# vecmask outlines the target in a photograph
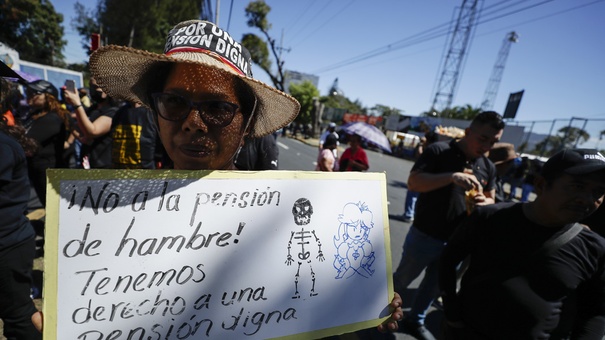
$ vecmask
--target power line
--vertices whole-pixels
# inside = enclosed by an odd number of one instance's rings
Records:
[[[312,31],[306,36],[301,40],[296,43],[300,44],[306,40],[310,37],[316,32],[326,25],[332,20],[336,17],[341,14],[349,7],[357,1],[353,0],[345,5],[343,8],[338,11],[332,16],[329,18],[322,24]]]
[[[379,55],[391,52],[441,37],[451,33],[451,30],[443,30],[442,27],[451,25],[451,20],[450,22],[442,24],[424,31],[379,48],[369,51],[359,55],[324,67],[312,72],[314,74],[322,73],[331,70],[337,69],[355,63],[361,62]],[[539,3],[531,5],[493,17],[485,19],[477,23],[477,25],[485,23],[526,10],[554,1],[555,0],[547,0]],[[545,17],[562,14],[579,8],[589,6],[605,0],[597,0],[590,3],[577,6],[566,9],[547,16]],[[488,14],[496,14],[504,9],[489,12]],[[526,1],[520,1],[512,5],[524,2]],[[494,5],[485,8],[495,7]]]

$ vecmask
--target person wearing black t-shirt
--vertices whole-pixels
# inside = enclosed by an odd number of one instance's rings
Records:
[[[437,279],[439,257],[448,239],[461,220],[467,216],[467,206],[494,204],[496,171],[495,166],[485,155],[500,138],[503,132],[504,124],[500,115],[492,110],[478,114],[465,131],[465,135],[460,141],[438,142],[429,145],[413,166],[408,181],[409,190],[420,192],[415,209],[415,219],[404,241],[402,258],[393,277],[395,291],[401,294],[424,270],[425,274],[412,302],[411,311],[401,323],[403,331],[419,339],[434,339],[433,335],[423,326],[426,314],[433,301],[440,294]],[[472,195],[467,198],[467,193]]]
[[[548,339],[601,340],[605,332],[605,239],[584,226],[574,224],[584,220],[602,204],[605,192],[605,157],[593,149],[566,149],[550,157],[536,181],[537,198],[531,203],[504,203],[478,209],[455,231],[442,254],[439,277],[447,322],[446,339]],[[456,266],[470,255],[470,264],[460,283],[460,290],[456,292]],[[566,241],[561,241],[560,235],[569,235]]]

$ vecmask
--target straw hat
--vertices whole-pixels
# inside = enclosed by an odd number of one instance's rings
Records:
[[[514,148],[514,145],[509,143],[495,143],[489,152],[488,158],[496,165],[498,165],[517,158],[517,155]]]
[[[241,44],[237,42],[225,31],[210,22],[198,20],[190,20],[178,24],[169,32],[163,55],[122,46],[110,45],[99,48],[90,56],[90,67],[92,75],[103,90],[112,97],[138,102],[148,107],[152,107],[149,97],[147,76],[149,71],[161,63],[185,63],[196,64],[210,68],[210,71],[240,78],[251,88],[257,98],[254,125],[251,130],[252,137],[260,137],[273,132],[289,124],[298,114],[300,106],[296,99],[262,82],[252,78],[250,54]]]

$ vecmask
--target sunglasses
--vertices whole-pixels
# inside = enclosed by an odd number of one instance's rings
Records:
[[[157,112],[163,119],[171,121],[185,120],[193,109],[199,112],[200,116],[205,123],[212,126],[223,127],[229,125],[232,121],[239,107],[237,104],[224,101],[214,100],[194,102],[180,95],[168,93],[155,93],[151,95]]]
[[[28,89],[25,91],[27,96],[34,96],[43,94],[44,92],[36,90]]]

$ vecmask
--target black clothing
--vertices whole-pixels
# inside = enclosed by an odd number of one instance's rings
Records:
[[[441,257],[440,284],[443,292],[446,318],[451,321],[461,321],[484,339],[557,339],[573,330],[572,339],[602,339],[605,329],[605,240],[588,229],[584,229],[574,238],[556,251],[546,255],[531,255],[551,238],[568,230],[573,225],[567,225],[560,228],[545,227],[532,222],[526,218],[522,210],[522,204],[503,203],[479,208],[458,228],[449,241]],[[470,265],[461,282],[460,292],[456,296],[456,265],[470,254]],[[572,322],[562,322],[562,314],[576,316]],[[550,337],[553,332],[559,335]]]
[[[89,155],[89,163],[91,168],[105,168],[107,169],[112,168],[112,143],[111,132],[106,133],[108,134],[96,137],[90,145],[82,144],[82,155]],[[105,106],[99,109],[96,108],[91,111],[88,118],[93,122],[97,119],[103,116],[107,116],[112,120],[118,108],[114,106]]]
[[[113,119],[111,134],[113,140],[112,145],[112,159],[113,167],[119,169],[155,169],[157,160],[161,159],[162,155],[160,150],[163,150],[159,139],[159,135],[152,111],[149,108],[141,107],[136,108],[128,104],[119,108]]]
[[[420,193],[416,205],[414,226],[424,233],[432,237],[443,241],[447,240],[461,220],[466,217],[465,194],[463,187],[452,184],[429,192]],[[436,174],[450,172],[463,172],[465,168],[471,170],[483,187],[484,191],[489,191],[495,188],[496,169],[494,164],[485,156],[467,162],[466,157],[455,140],[449,142],[437,142],[429,145],[415,163],[411,171],[418,171]]]
[[[41,339],[41,334],[35,330],[31,321],[31,316],[36,311],[30,296],[30,291],[32,283],[31,273],[35,251],[35,231],[25,215],[30,194],[30,190],[25,152],[16,140],[0,131],[0,214],[2,218],[0,222],[0,317],[4,322],[4,335],[9,339]]]
[[[235,165],[239,170],[278,170],[278,161],[279,151],[274,136],[271,134],[266,136],[258,138],[246,138],[244,144],[236,158]]]
[[[0,132],[0,179],[0,214],[1,218],[0,227],[0,253],[4,249],[26,241],[35,237],[35,232],[29,221],[25,215],[30,195],[30,186],[28,176],[28,172],[25,154],[21,146],[16,140],[2,132]]]
[[[30,181],[35,190],[39,200],[45,208],[46,202],[46,170],[50,168],[62,168],[67,167],[64,157],[64,145],[67,138],[67,130],[65,125],[59,114],[51,111],[33,121],[27,133],[28,136],[36,140],[40,146],[36,154],[28,159],[28,165]]]

